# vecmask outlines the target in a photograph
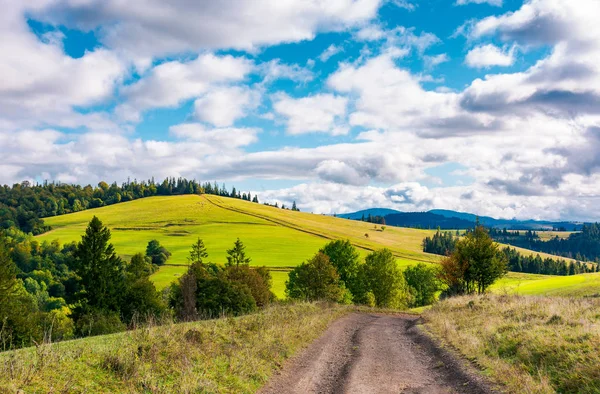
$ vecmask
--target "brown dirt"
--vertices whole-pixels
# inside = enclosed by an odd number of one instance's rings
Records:
[[[417,326],[419,317],[408,315],[395,315],[361,314],[355,313],[342,318],[333,323],[325,333],[300,354],[287,362],[280,373],[258,392],[265,394],[302,393],[425,393],[429,394],[448,393],[493,393],[491,386],[469,366],[438,346],[431,338],[421,332]]]

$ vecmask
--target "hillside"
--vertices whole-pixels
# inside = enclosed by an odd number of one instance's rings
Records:
[[[320,335],[330,323],[352,309],[341,305],[296,303],[289,305],[270,307],[255,314],[234,318],[164,325],[109,335],[81,339],[0,353],[0,393],[171,393],[254,393],[281,366],[284,361]]]
[[[437,262],[440,256],[423,253],[421,249],[422,239],[431,232],[423,230],[387,227],[383,232],[380,226],[321,215],[289,211],[241,200],[208,195],[183,195],[185,196],[152,197],[45,219],[46,223],[52,226],[53,230],[37,237],[40,241],[58,239],[62,242],[78,241],[89,221],[96,214],[112,231],[112,242],[120,255],[125,258],[144,251],[147,243],[152,239],[157,239],[173,254],[167,263],[152,277],[159,288],[165,287],[186,270],[187,258],[191,244],[199,237],[203,239],[209,252],[209,261],[224,262],[226,253],[238,236],[243,241],[252,260],[252,265],[265,266],[273,268],[274,288],[277,294],[282,295],[288,270],[310,257],[330,239],[350,239],[362,254],[385,246],[391,249],[401,265],[405,266],[419,262]]]

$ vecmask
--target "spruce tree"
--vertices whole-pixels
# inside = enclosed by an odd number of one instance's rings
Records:
[[[206,248],[202,239],[198,238],[196,242],[192,246],[188,260],[192,264],[202,264],[204,259],[208,257],[208,254]]]
[[[125,269],[125,264],[115,252],[113,245],[109,243],[111,236],[110,231],[95,215],[90,222],[81,241],[74,252],[75,261],[74,270],[80,278],[80,282],[84,290],[80,297],[85,304],[94,309],[118,311],[126,286],[124,273]]]
[[[227,265],[232,266],[249,265],[251,258],[247,257],[245,251],[245,247],[238,237],[232,249],[227,250]]]

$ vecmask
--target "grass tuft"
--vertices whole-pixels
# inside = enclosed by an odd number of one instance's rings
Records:
[[[474,361],[496,380],[505,385],[509,392],[530,393],[600,393],[600,313],[600,300],[588,298],[533,297],[498,295],[458,297],[442,301],[423,314],[428,330],[461,353],[470,360]]]

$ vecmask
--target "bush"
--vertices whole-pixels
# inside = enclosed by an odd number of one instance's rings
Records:
[[[289,275],[289,279],[286,283],[286,294],[289,298],[309,301],[324,300],[339,302],[348,299],[347,290],[341,286],[339,276],[335,268],[331,263],[328,256],[321,252],[319,252],[311,259],[294,268]]]
[[[420,263],[415,266],[410,266],[404,270],[404,277],[409,287],[409,291],[411,295],[410,307],[418,307],[432,304],[435,300],[435,295],[441,288],[441,284],[437,278],[437,274],[435,269],[429,267],[423,263]]]
[[[248,287],[255,301],[257,306],[262,307],[268,305],[274,298],[274,294],[270,291],[271,277],[269,272],[265,267],[257,268],[252,268],[246,265],[232,266],[225,267],[225,274],[228,280]]]
[[[359,279],[360,256],[357,250],[352,245],[349,240],[336,240],[328,243],[321,251],[323,253],[327,256],[339,275],[340,279],[352,294],[355,297],[359,296],[361,285]]]
[[[365,264],[361,266],[363,273],[363,280],[366,292],[372,292],[376,306],[380,307],[395,308],[407,307],[409,295],[406,282],[390,250],[384,249],[370,253],[366,258]]]
[[[165,247],[161,246],[158,240],[151,240],[148,244],[146,250],[146,254],[151,260],[152,264],[161,265],[165,264],[168,259],[172,255]]]
[[[88,336],[109,334],[127,330],[126,329],[126,325],[120,321],[119,313],[104,311],[92,311],[81,315],[77,320],[75,326],[77,335],[82,336]]]

